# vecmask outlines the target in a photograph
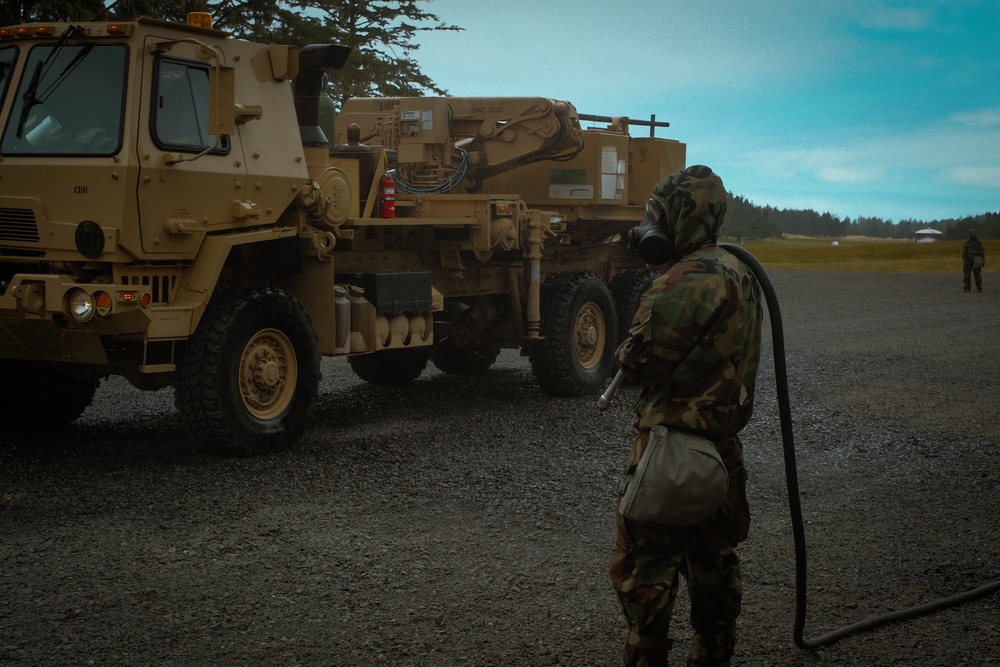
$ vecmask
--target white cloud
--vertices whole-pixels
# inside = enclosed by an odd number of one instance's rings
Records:
[[[964,167],[960,166],[945,170],[942,174],[942,180],[959,185],[970,186],[985,187],[1000,190],[1000,167]]]
[[[823,181],[835,184],[845,185],[869,183],[882,180],[886,174],[883,169],[877,167],[853,165],[851,166],[830,166],[821,168],[815,171],[816,177]]]
[[[884,30],[917,31],[927,28],[933,19],[929,10],[892,8],[883,7],[874,10],[862,18],[862,24],[867,27]]]
[[[763,148],[759,143],[734,142],[714,144],[706,162],[727,176],[727,187],[759,203],[784,208],[807,208],[849,216],[872,215],[888,219],[915,219],[926,220],[970,215],[995,208],[996,194],[1000,187],[1000,128],[963,126],[942,122],[917,132],[880,131],[846,131],[824,139],[825,144],[814,148],[792,147]]]
[[[955,123],[972,127],[989,127],[1000,126],[1000,107],[994,107],[974,111],[962,112],[952,114],[949,119]]]
[[[754,151],[747,153],[744,165],[761,175],[767,175],[769,179],[782,180],[790,180],[810,176],[820,181],[837,185],[871,184],[884,179],[886,175],[886,167],[882,161],[877,161],[864,149],[850,150],[838,148],[818,148],[807,150],[786,150]]]
[[[838,184],[870,183],[882,180],[899,180],[898,174],[928,168],[952,175],[949,182],[975,181],[992,185],[999,182],[1000,165],[1000,108],[977,114],[963,126],[941,123],[919,131],[902,133],[890,130],[848,128],[832,137],[833,142],[842,139],[837,146],[820,146],[808,149],[792,148],[761,151],[754,145],[740,146],[746,151],[741,163],[759,173],[782,174],[792,178],[808,173],[823,181]]]

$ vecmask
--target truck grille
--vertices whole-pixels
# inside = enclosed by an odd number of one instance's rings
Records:
[[[0,241],[21,242],[38,242],[40,238],[33,210],[29,209],[4,208],[0,207]]]
[[[173,293],[178,277],[176,273],[168,273],[164,275],[153,275],[145,274],[130,274],[122,275],[119,283],[123,286],[144,286],[150,288],[150,295],[153,303],[166,304],[170,302],[173,296]]]

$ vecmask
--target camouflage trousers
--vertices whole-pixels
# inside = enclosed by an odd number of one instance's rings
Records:
[[[977,289],[982,289],[982,269],[978,267],[974,267],[973,262],[970,260],[963,263],[963,283],[965,291],[969,291],[971,287],[973,275]]]
[[[690,602],[693,637],[687,660],[688,667],[728,666],[735,647],[735,629],[742,599],[742,580],[739,560],[734,547],[748,535],[749,519],[742,451],[738,438],[733,437],[719,448],[730,474],[730,492],[724,504],[710,519],[690,528],[662,528],[630,522],[617,512],[616,549],[608,571],[629,629],[623,655],[624,667],[666,667],[672,641],[669,637],[670,621],[681,575],[686,580]],[[646,444],[647,435],[643,432],[636,438],[630,458],[630,466],[637,462]]]

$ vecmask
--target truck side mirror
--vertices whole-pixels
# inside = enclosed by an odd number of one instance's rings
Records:
[[[269,59],[273,78],[279,81],[293,79],[298,75],[299,67],[299,48],[294,46],[284,45],[270,45],[268,48]]]
[[[235,135],[236,122],[235,85],[235,68],[220,65],[209,69],[209,122],[210,132],[218,137]]]

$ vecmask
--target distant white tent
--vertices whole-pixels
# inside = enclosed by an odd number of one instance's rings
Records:
[[[926,228],[914,232],[915,239],[917,243],[927,243],[939,241],[943,236],[943,232],[930,228]]]

